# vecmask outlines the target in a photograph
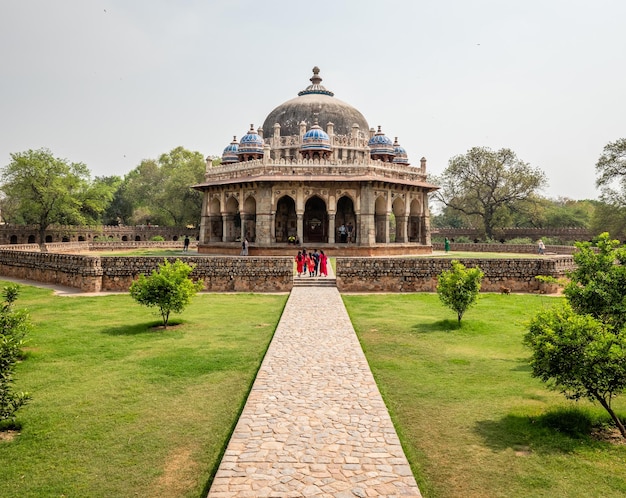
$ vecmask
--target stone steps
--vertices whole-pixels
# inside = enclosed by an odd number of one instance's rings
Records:
[[[336,287],[336,278],[330,277],[295,277],[294,280],[294,287]]]

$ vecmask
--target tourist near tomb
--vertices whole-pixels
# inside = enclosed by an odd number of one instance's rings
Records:
[[[428,193],[438,188],[426,181],[426,159],[422,158],[417,166],[411,164],[407,152],[398,141],[387,136],[381,126],[371,127],[360,111],[335,97],[334,93],[321,84],[320,69],[314,66],[311,83],[296,96],[273,109],[257,129],[253,124],[239,140],[236,135],[223,151],[221,164],[215,167],[209,157],[204,182],[192,187],[204,193],[198,248],[199,253],[223,253],[226,248],[236,249],[245,238],[250,244],[250,254],[278,254],[293,250],[290,244],[334,246],[334,254],[371,255],[426,253],[432,252],[429,220]]]

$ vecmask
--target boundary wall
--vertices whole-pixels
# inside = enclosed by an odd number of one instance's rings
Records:
[[[162,257],[88,255],[18,250],[12,246],[0,247],[0,276],[7,276],[76,288],[83,292],[127,291],[132,281],[142,274],[150,274],[163,261]],[[336,257],[337,288],[342,292],[436,292],[437,277],[442,271],[450,269],[451,260],[446,258],[414,257]],[[194,256],[167,257],[171,261],[178,259],[196,266],[191,277],[204,282],[206,292],[289,292],[293,286],[293,258],[289,256]],[[540,258],[482,259],[458,258],[466,267],[479,266],[485,274],[481,290],[489,292],[529,292],[558,293],[558,286],[541,282],[534,277],[542,275],[561,279],[574,269],[573,257],[569,255],[554,255]]]
[[[336,275],[338,291],[343,292],[436,292],[437,277],[442,271],[451,269],[451,260],[446,258],[338,258],[336,260]],[[555,293],[560,289],[556,284],[548,284],[538,281],[535,276],[550,276],[558,279],[566,277],[567,272],[574,269],[574,262],[571,256],[552,257],[527,259],[480,259],[458,258],[461,263],[469,268],[479,266],[484,273],[481,290],[487,292],[498,292]]]
[[[161,257],[134,257],[96,256],[20,251],[0,249],[0,276],[8,276],[76,288],[83,292],[99,292],[106,291],[127,292],[133,280],[141,274],[150,274],[165,259]],[[238,257],[182,256],[166,258],[172,262],[177,259],[196,266],[190,277],[204,282],[204,290],[211,292],[289,292],[293,285],[293,259],[289,257]]]
[[[538,250],[537,245],[523,244],[506,244],[484,243],[458,243],[450,242],[450,251],[479,252],[513,253],[522,254],[537,254]],[[578,250],[575,246],[557,245],[546,245],[545,253],[556,254],[572,254]],[[432,243],[433,250],[444,251],[444,243]]]

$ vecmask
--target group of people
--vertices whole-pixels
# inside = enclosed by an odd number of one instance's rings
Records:
[[[307,250],[303,248],[297,255],[295,259],[297,267],[297,272],[299,277],[308,273],[309,277],[320,276],[327,276],[328,259],[323,250],[318,252],[317,248],[311,253],[307,252]]]

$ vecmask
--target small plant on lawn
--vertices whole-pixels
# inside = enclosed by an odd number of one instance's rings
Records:
[[[166,258],[163,264],[160,264],[157,270],[153,270],[151,276],[140,275],[138,279],[130,285],[130,295],[140,304],[150,307],[157,307],[165,329],[168,324],[170,313],[181,313],[190,302],[193,296],[204,287],[202,282],[194,282],[189,276],[195,266],[183,262],[177,259],[172,265]]]
[[[0,422],[14,420],[16,411],[30,399],[30,395],[26,393],[13,391],[12,386],[14,380],[13,376],[16,363],[21,359],[23,354],[22,349],[26,334],[30,326],[28,314],[22,310],[15,310],[14,305],[19,293],[18,285],[11,285],[4,288],[3,293],[4,300],[0,308]]]
[[[452,269],[447,271],[443,271],[438,277],[437,291],[440,301],[446,306],[454,310],[457,314],[459,324],[464,314],[477,300],[484,274],[481,269],[477,267],[468,269],[456,259],[451,262]]]
[[[585,398],[598,402],[609,414],[622,435],[626,439],[626,428],[611,406],[612,399],[626,389],[626,259],[626,248],[620,247],[619,241],[610,239],[608,233],[604,233],[597,238],[598,252],[594,251],[588,242],[576,244],[579,250],[573,257],[578,268],[569,274],[571,281],[564,288],[567,304],[539,312],[530,322],[529,331],[524,338],[524,343],[532,349],[531,365],[533,376],[538,377],[552,388],[560,391],[569,399]]]

